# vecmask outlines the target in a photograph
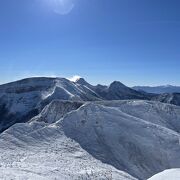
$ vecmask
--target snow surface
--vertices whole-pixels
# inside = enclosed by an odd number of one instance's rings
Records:
[[[152,96],[131,89],[119,82],[115,81],[109,86],[93,86],[88,83],[82,78],[76,82],[72,82],[64,78],[30,78],[0,86],[0,132],[4,131],[0,136],[0,179],[14,180],[25,179],[65,179],[69,180],[74,179],[110,179],[125,180],[137,178],[143,180],[148,178],[166,169],[175,168],[180,168],[180,107],[154,101],[138,100],[104,101],[114,99],[148,99]],[[16,123],[18,122],[27,122],[25,123]]]
[[[54,101],[45,107],[42,112],[28,123],[24,123],[16,124],[0,134],[0,179],[44,179],[72,179],[110,179],[125,180],[138,178],[139,179],[146,179],[157,173],[167,169],[180,167],[180,136],[176,128],[172,129],[171,122],[178,122],[180,107],[155,102],[130,100],[128,101],[116,101],[88,102],[78,108],[72,102],[68,102],[66,107],[74,107],[70,110],[62,107],[62,101]],[[171,120],[169,117],[172,112]]]
[[[173,130],[177,132],[180,132],[180,108],[177,106],[175,106],[163,103],[150,101],[138,100],[132,100],[128,101],[126,100],[124,101],[110,101],[96,102],[99,104],[106,105],[104,106],[114,107],[120,110],[125,113],[137,118],[146,120],[147,121]]]
[[[170,129],[155,123],[149,122],[148,117],[152,112],[146,113],[146,118],[143,119],[135,117],[122,111],[117,107],[109,107],[92,103],[83,105],[76,111],[69,114],[61,121],[58,123],[62,124],[66,135],[76,141],[87,151],[95,157],[103,162],[110,164],[117,168],[127,172],[140,179],[145,179],[160,171],[161,171],[170,167],[176,167],[180,166],[180,153],[179,155],[180,148],[179,141],[180,137],[178,133]],[[159,110],[159,114],[165,110]],[[145,106],[147,102],[143,102]],[[119,105],[121,108],[121,101]],[[133,102],[132,107],[133,109]]]
[[[147,180],[180,180],[180,169],[168,169],[170,170],[166,170],[158,174],[157,174]]]
[[[76,142],[69,138],[65,136],[60,126],[52,125],[45,126],[45,124],[36,122],[32,122],[29,124],[17,124],[8,130],[3,133],[0,138],[0,179],[4,179],[8,180],[13,179],[21,180],[27,179],[31,180],[38,179],[42,179],[53,180],[58,179],[67,180],[96,179],[135,180],[135,179],[126,173],[118,170],[111,166],[103,163],[97,160],[89,154]]]
[[[41,113],[30,120],[30,122],[35,121],[42,121],[46,123],[53,123],[57,121],[69,112],[70,112],[77,109],[84,104],[83,103],[83,102],[64,101],[60,100],[54,100],[43,109]]]

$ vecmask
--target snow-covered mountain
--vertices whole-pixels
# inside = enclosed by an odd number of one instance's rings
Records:
[[[111,165],[105,164],[95,158],[87,152],[76,142],[64,135],[62,127],[55,125],[57,124],[47,125],[41,122],[32,122],[29,124],[26,123],[22,124],[17,124],[13,126],[0,135],[0,173],[0,179],[5,180],[22,180],[26,179],[31,180],[54,180],[58,179],[62,180],[97,179],[104,179],[127,180],[136,180],[125,172],[118,170]]]
[[[180,87],[178,86],[167,85],[163,86],[157,86],[153,87],[147,86],[135,86],[132,88],[138,91],[143,91],[149,93],[161,94],[166,93],[180,93]]]
[[[180,107],[172,105],[149,101],[139,100],[109,101],[86,102],[80,103],[65,101],[62,102],[58,100],[46,105],[40,114],[27,123],[16,124],[5,131],[0,136],[0,173],[0,179],[16,177],[16,179],[25,179],[27,176],[30,179],[55,179],[59,177],[63,179],[111,179],[116,180],[145,179],[149,178],[153,175],[166,169],[180,167],[180,146],[179,142],[180,138],[179,132],[180,126],[179,120],[180,116]],[[65,108],[61,105],[65,103]]]
[[[149,99],[152,97],[148,94],[146,94],[132,89],[126,86],[120,82],[119,81],[115,81],[113,82],[107,87],[98,89],[98,95],[99,93],[102,98],[103,96],[103,99],[108,100],[117,100],[134,99]]]
[[[77,100],[81,101],[83,100],[87,101],[92,100],[101,100],[96,93],[89,89],[85,87],[70,81],[64,78],[30,78],[19,81],[3,85],[0,86],[0,118],[1,116],[0,123],[0,132],[6,129],[12,125],[17,122],[25,122],[31,118],[36,115],[42,110],[45,105],[49,103],[55,99],[66,100]]]
[[[109,99],[146,99],[146,95],[131,89],[123,85],[119,82],[113,83],[108,87],[104,86],[93,86],[88,83],[82,78],[75,82],[70,81],[64,78],[45,78],[31,78],[18,81],[0,86],[0,132],[1,132],[17,122],[25,122],[36,115],[48,104],[52,101],[57,99],[61,100],[84,101],[91,101]]]
[[[165,94],[161,94],[157,96],[155,96],[151,99],[157,101],[159,101],[165,103],[173,104],[176,105],[180,106],[180,93],[168,93],[170,94],[167,93]]]
[[[61,178],[63,180],[95,179],[100,180],[108,179],[119,180],[144,180],[166,169],[175,168],[180,168],[180,110],[179,97],[179,93],[169,94],[151,94],[134,90],[117,81],[115,81],[108,86],[101,85],[93,86],[81,78],[74,82],[63,78],[30,78],[0,86],[0,179],[5,180],[15,179],[20,180],[28,179],[32,180],[47,179],[53,180]]]
[[[83,106],[77,111],[70,114],[61,121],[66,135],[71,138],[80,143],[80,145],[95,157],[103,162],[110,164],[117,168],[127,172],[139,179],[145,179],[162,170],[171,167],[176,167],[180,166],[179,155],[180,146],[179,145],[179,133],[176,132],[177,129],[172,127],[170,124],[179,120],[179,117],[180,109],[175,106],[173,110],[178,109],[174,118],[162,118],[166,113],[167,117],[172,112],[167,109],[174,107],[159,103],[158,107],[155,102],[137,101],[124,101],[126,102],[114,103],[116,104],[108,102],[103,105],[89,103]],[[138,113],[140,107],[145,107],[147,111],[142,117],[141,112]],[[151,114],[157,115],[155,120],[149,117],[153,115]],[[131,108],[134,110],[128,112],[126,111]],[[159,114],[155,112],[159,110]],[[171,126],[171,129],[167,128]]]
[[[83,78],[81,78],[77,80],[76,83],[88,88],[95,92],[100,99],[105,100],[116,100],[133,99],[149,99],[153,96],[152,95],[145,93],[140,92],[130,88],[121,83],[122,82],[116,81],[112,82],[109,86],[105,86],[101,85],[93,86],[85,81]]]
[[[53,100],[51,103],[46,106],[45,107],[40,114],[34,117],[29,121],[31,122],[36,121],[48,123],[53,123],[60,119],[69,112],[70,112],[79,108],[79,107],[83,105],[83,102],[64,101],[60,100]]]

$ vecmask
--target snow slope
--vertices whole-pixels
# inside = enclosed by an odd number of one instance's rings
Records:
[[[170,170],[166,170],[158,174],[157,174],[147,180],[179,180],[180,178],[180,169],[168,169]]]
[[[64,78],[52,78],[38,77],[36,78],[31,78],[25,79],[0,86],[0,133],[12,125],[19,122],[26,122],[36,115],[48,104],[52,101],[57,99],[60,100],[83,101],[91,101],[107,99],[146,99],[146,95],[131,89],[127,87],[119,82],[113,83],[108,87],[104,86],[93,86],[88,83],[82,78],[75,82],[70,81]]]
[[[180,106],[180,93],[171,93],[167,94],[168,93],[164,94],[161,94],[152,98],[152,100],[154,100],[166,103],[173,104],[179,106]]]
[[[180,167],[180,136],[177,129],[172,127],[172,123],[178,122],[180,107],[154,102],[139,100],[130,100],[126,101],[113,101],[89,102],[74,108],[74,104],[68,103],[67,107],[73,107],[72,110],[63,110],[61,101],[55,101],[45,107],[41,113],[28,123],[16,124],[5,131],[0,136],[0,173],[0,179],[10,179],[14,176],[18,179],[55,179],[61,177],[61,179],[113,179],[117,180],[132,179],[135,177],[139,179],[146,179],[157,173],[167,169]]]
[[[120,108],[111,106],[111,107],[91,103],[80,107],[78,111],[73,112],[63,119],[63,127],[66,135],[80,143],[80,145],[96,158],[117,168],[127,172],[140,179],[146,179],[154,174],[170,167],[180,167],[180,155],[179,134],[174,131],[155,123],[149,122],[148,117],[150,114],[146,113],[146,118],[141,119],[126,113],[122,112]]]
[[[64,101],[60,100],[54,100],[43,109],[41,113],[30,120],[30,122],[37,121],[42,121],[46,123],[53,123],[60,119],[61,118],[69,112],[70,112],[77,109],[84,104],[83,103],[83,102]]]
[[[1,132],[17,122],[25,122],[27,121],[36,115],[48,104],[52,101],[56,99],[63,100],[74,100],[78,101],[83,100],[99,100],[96,94],[91,91],[83,86],[80,86],[64,78],[31,78],[3,85],[0,86],[0,132]]]
[[[0,173],[0,179],[57,179],[61,176],[61,179],[120,179],[125,180],[138,178],[144,180],[161,171],[172,168],[180,168],[180,107],[173,105],[157,102],[161,101],[175,104],[178,100],[177,96],[164,95],[154,96],[150,94],[139,92],[127,87],[123,84],[116,81],[107,86],[98,85],[94,86],[88,83],[82,78],[75,82],[72,82],[64,78],[30,78],[0,86]],[[139,100],[120,100],[123,99],[152,99],[155,101]]]
[[[90,179],[97,180],[104,179],[127,180],[134,180],[136,179],[124,172],[120,171],[109,165],[105,164],[98,160],[93,157],[88,153],[76,142],[66,136],[63,131],[61,126],[54,125],[48,125],[41,122],[32,122],[29,124],[17,124],[13,126],[8,130],[1,134],[0,139],[0,179],[5,180],[3,179],[9,180],[11,179],[16,180],[25,179],[32,180],[36,179],[51,180],[59,179],[64,180],[81,180]]]
[[[142,119],[152,123],[157,124],[164,127],[171,129],[177,132],[180,132],[180,110],[179,106],[176,106],[164,103],[149,101],[140,100],[136,101],[128,100],[130,101],[124,100],[126,101],[108,101],[98,102],[96,103],[104,105],[106,106],[115,107],[122,111],[123,112],[128,114],[134,117]]]

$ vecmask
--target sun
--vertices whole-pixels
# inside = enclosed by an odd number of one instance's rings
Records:
[[[70,13],[74,7],[74,0],[46,0],[46,2],[49,8],[51,8],[51,10],[52,10],[56,13],[58,14],[65,15]]]

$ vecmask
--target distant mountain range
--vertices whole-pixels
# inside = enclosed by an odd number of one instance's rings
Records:
[[[154,94],[141,91],[130,88],[118,81],[114,81],[108,86],[100,85],[94,86],[85,81],[83,78],[79,78],[75,83],[67,79],[63,78],[52,78],[38,77],[36,78],[29,78],[14,82],[2,85],[0,85],[0,117],[1,115],[0,124],[0,132],[17,122],[25,122],[31,118],[36,115],[48,104],[54,100],[58,99],[59,100],[84,101],[91,101],[114,100],[129,100],[131,99],[160,101],[161,102],[174,104],[176,105],[180,105],[180,94]]]
[[[134,89],[138,91],[143,91],[149,93],[161,94],[164,93],[180,93],[180,86],[164,85],[166,86],[156,86],[152,87],[148,86],[137,86],[131,87]]]
[[[108,86],[96,85],[98,86],[93,86],[88,83],[82,78],[78,79],[75,83],[69,80],[64,78],[49,78],[39,77],[37,78],[30,78],[6,84],[0,86],[0,132],[17,122],[25,122],[31,118],[36,115],[48,104],[52,101],[57,99],[60,100],[83,101],[90,101],[111,100],[134,99],[150,99],[151,97],[145,93],[139,92],[127,87],[121,83],[116,81]]]

